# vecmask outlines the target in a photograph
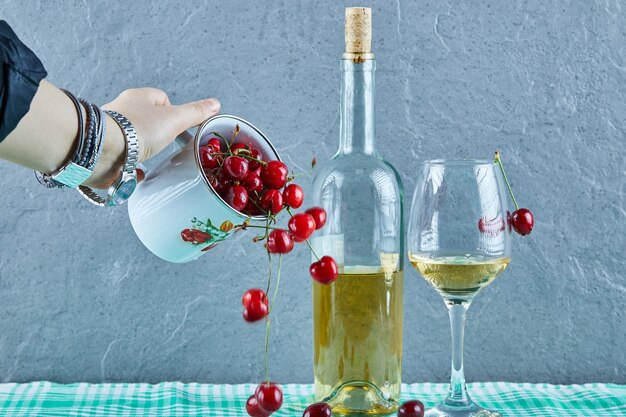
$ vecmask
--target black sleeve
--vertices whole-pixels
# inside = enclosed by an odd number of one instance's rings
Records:
[[[0,142],[5,139],[29,110],[31,102],[42,79],[46,77],[47,73],[42,63],[30,49],[20,41],[9,25],[4,21],[0,19]]]

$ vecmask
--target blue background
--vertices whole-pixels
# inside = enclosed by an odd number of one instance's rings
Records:
[[[532,209],[538,222],[530,237],[515,237],[513,261],[507,271],[476,300],[469,313],[466,343],[467,380],[499,380],[564,383],[599,381],[626,383],[626,285],[624,256],[626,229],[626,3],[622,1],[387,1],[374,4],[374,47],[378,60],[377,87],[377,145],[382,154],[400,170],[408,196],[413,192],[419,160],[441,157],[490,157],[500,147],[519,202]],[[248,325],[241,320],[240,296],[248,288],[263,283],[264,253],[243,234],[192,264],[171,265],[152,256],[134,236],[124,207],[110,210],[91,207],[76,192],[40,189],[29,170],[0,162],[0,379],[7,381],[160,381],[241,382],[261,379],[264,325]],[[45,62],[51,81],[97,103],[105,103],[130,86],[157,86],[168,92],[173,103],[213,96],[220,98],[224,111],[245,117],[265,131],[292,167],[305,170],[314,155],[322,162],[332,156],[338,145],[339,58],[343,48],[343,7],[355,4],[335,1],[229,1],[195,2],[0,1],[1,15]],[[301,246],[287,257],[270,347],[272,378],[282,382],[312,382],[311,308],[307,250]],[[446,381],[449,373],[449,332],[447,313],[440,298],[413,270],[406,270],[404,381]]]

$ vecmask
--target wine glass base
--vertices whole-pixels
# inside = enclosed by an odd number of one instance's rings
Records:
[[[485,409],[474,403],[471,403],[465,406],[452,406],[445,403],[442,403],[426,411],[423,417],[502,417],[502,414],[496,411]]]

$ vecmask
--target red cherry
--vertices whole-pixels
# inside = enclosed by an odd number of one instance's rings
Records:
[[[249,194],[248,202],[246,206],[243,211],[246,214],[254,216],[258,215],[263,214],[263,213],[258,206],[259,203],[255,201],[254,197]]]
[[[296,242],[302,242],[308,239],[312,235],[315,230],[316,225],[315,221],[311,215],[307,213],[298,213],[291,218],[288,223],[288,227],[291,234]]]
[[[283,197],[280,191],[273,189],[269,189],[264,192],[261,198],[259,203],[262,208],[269,211],[274,214],[276,214],[282,210],[283,206]]]
[[[241,181],[241,182],[245,187],[250,194],[255,191],[259,191],[263,188],[263,184],[260,177],[254,171],[249,171],[246,175]]]
[[[227,180],[221,177],[217,176],[216,175],[215,181],[214,179],[212,183],[210,179],[209,181],[217,193],[224,198],[226,191],[230,188],[232,184]]]
[[[218,153],[221,152],[221,141],[217,138],[211,138],[207,143],[206,147],[207,146],[213,149],[213,151]]]
[[[257,386],[255,393],[259,407],[268,412],[272,413],[278,410],[282,406],[283,400],[283,395],[281,387],[275,383],[269,383],[265,382]]]
[[[269,233],[266,246],[268,251],[271,253],[284,254],[288,253],[292,250],[294,246],[294,242],[290,235],[285,230],[281,229],[274,229]]]
[[[249,416],[254,417],[268,417],[272,414],[264,410],[259,406],[258,401],[255,395],[251,395],[248,399],[246,403],[246,410]]]
[[[250,156],[257,160],[249,160],[249,164],[250,170],[255,170],[261,167],[261,162],[258,162],[263,160],[263,155],[261,151],[256,148],[252,148]]]
[[[299,185],[295,184],[289,184],[283,192],[284,202],[290,207],[295,209],[299,208],[302,204],[304,199],[304,193],[302,189]]]
[[[319,207],[313,207],[305,211],[307,213],[311,215],[315,221],[316,225],[316,230],[320,229],[325,225],[327,217],[326,211],[323,208]]]
[[[256,299],[264,301],[265,304],[267,304],[267,296],[265,292],[261,289],[257,288],[253,288],[246,291],[242,297],[242,304],[244,307],[248,305]]]
[[[513,212],[511,219],[511,223],[514,230],[518,233],[523,236],[528,235],[532,231],[534,224],[534,219],[532,214],[530,210],[525,208],[521,208]]]
[[[265,186],[269,188],[278,189],[282,188],[285,184],[287,179],[288,173],[288,169],[286,165],[282,162],[277,160],[272,160],[263,166],[261,172],[261,178]]]
[[[251,150],[251,146],[241,143],[236,143],[231,146],[231,152],[236,155],[239,154],[245,154],[249,155]],[[241,150],[246,150],[242,153]]]
[[[323,256],[320,260],[311,264],[309,269],[311,277],[316,281],[321,284],[329,284],[333,282],[337,279],[338,275],[338,268],[337,264],[333,258],[329,256]]]
[[[244,320],[250,322],[254,322],[262,319],[267,316],[269,311],[268,302],[268,298],[266,294],[262,289],[254,288],[245,292],[242,298],[242,305],[244,306],[243,315]]]
[[[404,403],[399,408],[397,413],[398,417],[424,417],[424,407],[423,403],[417,400],[412,400]]]
[[[223,171],[225,176],[230,179],[235,180],[239,180],[243,179],[248,172],[249,168],[247,160],[242,157],[238,156],[229,156],[224,160],[223,167]]]
[[[226,190],[223,197],[226,202],[234,209],[238,211],[242,211],[246,207],[248,200],[248,192],[243,186],[239,185],[233,185]]]
[[[478,227],[479,230],[482,234],[486,234],[490,236],[497,236],[501,231],[505,230],[505,225],[504,221],[502,217],[498,215],[495,219],[487,219],[484,217],[479,218]]]
[[[330,406],[326,403],[316,403],[308,406],[305,410],[302,417],[332,417],[332,410]]]
[[[199,155],[201,164],[203,168],[207,169],[211,169],[216,167],[219,165],[219,161],[213,153],[213,149],[207,146],[203,146],[199,148]]]

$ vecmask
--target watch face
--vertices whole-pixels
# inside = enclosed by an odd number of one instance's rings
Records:
[[[137,183],[135,178],[128,178],[119,185],[111,197],[111,205],[118,205],[122,204],[127,201],[134,191],[136,187]]]

